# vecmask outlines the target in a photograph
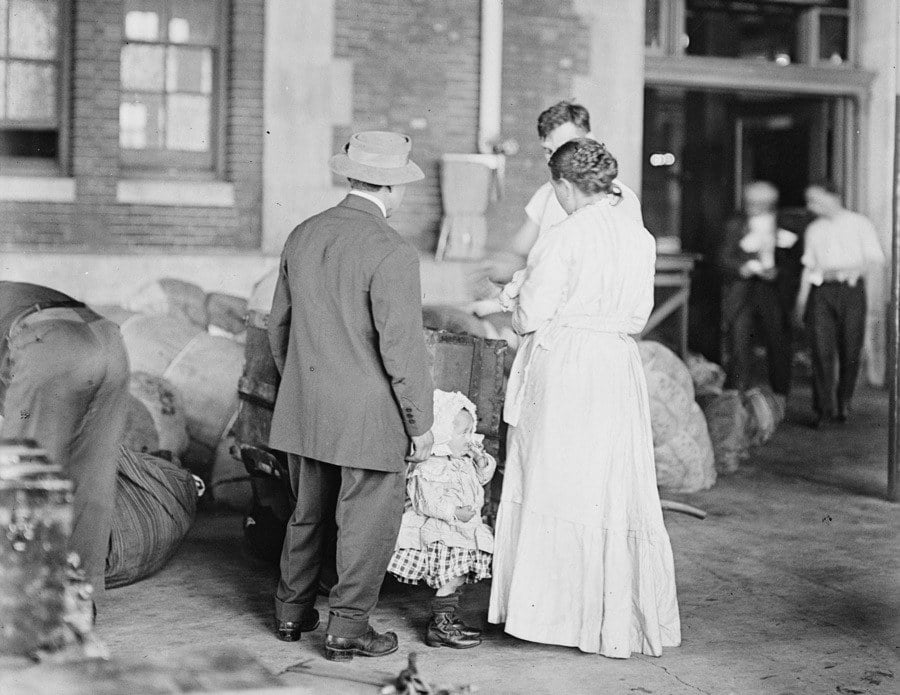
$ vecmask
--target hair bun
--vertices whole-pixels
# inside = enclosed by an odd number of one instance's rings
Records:
[[[585,193],[591,194],[603,192],[621,194],[613,182],[618,173],[617,161],[609,152],[604,144],[588,138],[581,138],[564,143],[552,156],[549,165],[554,179],[564,178],[570,181]]]

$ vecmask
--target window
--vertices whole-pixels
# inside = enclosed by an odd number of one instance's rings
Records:
[[[852,53],[851,39],[851,20],[855,0],[801,0],[780,2],[776,0],[647,0],[645,46],[647,54],[706,56],[766,61],[786,66],[793,63],[841,65],[849,61]]]
[[[700,55],[786,62],[798,62],[797,37],[802,8],[796,5],[742,2],[738,3],[718,2],[711,0],[688,0],[686,4],[685,29],[687,36],[685,51],[688,55]]]
[[[647,0],[645,7],[645,47],[648,53],[658,54],[662,52],[664,43],[664,38],[665,24],[663,18],[665,7],[663,0]]]
[[[183,174],[192,171],[214,173],[220,158],[217,153],[220,143],[218,114],[221,109],[224,57],[222,45],[224,30],[224,2],[217,0],[125,0],[124,39],[120,59],[121,94],[119,112],[119,144],[123,164],[134,168],[177,172]]]
[[[67,136],[66,102],[68,96],[66,79],[68,63],[68,3],[57,0],[0,0],[0,165],[6,170],[46,173],[56,173],[66,168]]]

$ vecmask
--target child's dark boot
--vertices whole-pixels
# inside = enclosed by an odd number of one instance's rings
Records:
[[[480,632],[466,627],[456,616],[456,610],[459,600],[459,593],[457,592],[449,596],[443,597],[435,597],[432,601],[432,615],[429,621],[425,640],[427,645],[433,647],[447,646],[452,648],[463,649],[477,646],[481,643]]]

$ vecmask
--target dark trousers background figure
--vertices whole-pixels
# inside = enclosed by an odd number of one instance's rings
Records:
[[[814,394],[813,406],[818,415],[825,418],[846,417],[851,402],[859,371],[861,353],[864,339],[866,315],[866,297],[864,284],[861,279],[855,286],[840,282],[827,282],[811,288],[804,319],[808,330],[812,361]]]
[[[288,454],[291,484],[297,499],[296,509],[288,523],[281,559],[281,577],[275,595],[276,620],[298,622],[314,606],[321,573],[328,563],[330,519],[335,519],[337,530],[335,561],[338,579],[329,596],[329,617],[327,634],[350,639],[362,636],[368,630],[370,613],[375,606],[396,541],[402,517],[405,492],[405,474],[338,466],[305,457]]]
[[[743,390],[752,386],[752,376],[755,345],[761,341],[766,350],[769,383],[774,392],[787,396],[790,390],[791,372],[791,340],[790,325],[776,288],[775,283],[762,280],[749,280],[747,284],[745,302],[726,328],[726,336],[730,358],[728,373],[728,387]]]

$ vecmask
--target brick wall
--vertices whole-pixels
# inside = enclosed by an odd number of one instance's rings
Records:
[[[408,187],[404,204],[390,222],[424,250],[434,250],[441,215],[439,165],[441,155],[447,152],[475,152],[477,143],[480,29],[480,0],[457,0],[451,3],[440,0],[336,0],[335,56],[353,61],[353,122],[351,127],[335,129],[334,152],[344,145],[352,131],[372,129],[396,130],[409,134],[413,140],[413,158],[426,174],[426,179]]]
[[[227,104],[224,172],[226,180],[235,184],[235,208],[172,207],[153,205],[124,205],[116,203],[116,182],[128,173],[120,168],[118,150],[119,57],[122,38],[123,3],[104,0],[80,0],[74,3],[72,99],[72,174],[76,183],[76,200],[74,204],[0,202],[0,245],[9,248],[68,245],[93,249],[109,249],[144,245],[154,247],[259,247],[261,232],[263,15],[264,0],[243,0],[231,2],[229,22],[231,50],[227,68]]]
[[[123,2],[80,0],[75,3],[72,148],[76,195],[75,204],[0,203],[0,247],[71,246],[100,249],[146,246],[164,250],[173,247],[255,248],[259,245],[261,232],[264,0],[232,0],[230,17],[231,49],[228,64],[225,178],[235,185],[236,206],[232,209],[123,205],[115,203],[116,182],[121,176],[118,154],[118,94]],[[480,0],[335,0],[334,56],[353,62],[353,124],[334,129],[333,150],[339,149],[352,131],[366,129],[397,129],[413,136],[413,157],[426,173],[426,180],[409,187],[405,204],[391,222],[423,250],[434,250],[441,215],[439,160],[446,152],[475,152],[477,142],[480,38]],[[519,141],[521,153],[508,159],[505,197],[489,213],[490,246],[502,247],[521,223],[524,203],[546,177],[546,168],[535,133],[537,113],[559,98],[571,97],[573,75],[586,72],[589,47],[588,31],[572,7],[574,0],[507,0],[504,4],[503,103],[503,136]]]
[[[477,151],[480,34],[480,0],[459,0],[450,4],[440,0],[337,0],[335,55],[354,61],[353,93],[354,121],[351,128],[336,128],[334,146],[337,151],[352,131],[373,128],[394,129],[409,133],[414,141],[414,157],[427,174],[424,182],[410,186],[403,207],[391,223],[425,250],[434,250],[441,214],[438,164],[443,153]],[[490,213],[490,245],[502,246],[521,222],[523,205],[546,177],[546,167],[536,136],[535,121],[539,112],[555,100],[571,96],[572,75],[587,70],[589,39],[587,30],[567,0],[507,0],[504,4],[503,101],[503,136],[515,138],[521,146],[520,154],[509,159],[506,195]]]
[[[565,97],[578,99],[572,88],[573,76],[588,72],[590,37],[588,28],[574,10],[571,0],[504,0],[504,36],[502,86],[502,138],[514,138],[520,146],[519,154],[508,158],[504,197],[488,212],[489,246],[502,249],[525,220],[524,207],[537,188],[550,177],[537,134],[537,117],[545,108]]]

